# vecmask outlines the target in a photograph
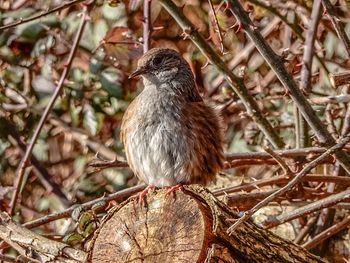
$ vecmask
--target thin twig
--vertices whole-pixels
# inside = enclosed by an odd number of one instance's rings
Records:
[[[229,234],[232,234],[237,227],[243,223],[249,220],[253,214],[257,212],[260,208],[266,205],[273,200],[279,196],[283,195],[292,189],[295,185],[299,183],[303,177],[315,167],[325,158],[329,155],[334,153],[345,146],[350,140],[350,136],[341,139],[338,143],[330,148],[325,152],[317,158],[306,165],[288,184],[260,202],[255,206],[249,210],[240,218],[227,230]]]
[[[255,49],[255,45],[251,42],[244,46],[245,47],[238,51],[232,59],[232,60],[227,63],[227,67],[232,70],[243,61],[247,59]],[[281,21],[280,19],[275,17],[263,30],[262,28],[261,34],[266,38],[273,32],[280,22]],[[210,97],[214,94],[215,94],[218,89],[223,82],[224,78],[223,74],[219,74],[212,82],[212,84],[210,84],[214,87],[208,92],[208,97]]]
[[[324,152],[328,149],[324,147],[308,147],[306,148],[295,149],[281,150],[274,150],[274,152],[282,157],[289,158],[306,157],[309,155],[313,155],[325,153]],[[251,159],[260,159],[262,160],[271,159],[271,155],[265,152],[245,152],[241,153],[237,153],[227,154],[226,157],[226,161],[238,160]],[[346,146],[344,149],[349,150]]]
[[[250,191],[258,189],[262,187],[267,186],[286,184],[290,182],[290,177],[282,175],[281,176],[277,176],[270,178],[262,179],[248,183],[246,183],[239,185],[216,190],[213,192],[215,196],[219,196],[242,191]],[[350,178],[342,176],[341,177],[337,177],[330,175],[308,174],[301,178],[301,182],[329,182],[336,183],[343,186],[350,186]]]
[[[350,84],[350,71],[344,71],[346,72],[330,73],[329,76],[330,80],[333,87],[336,88],[340,87],[341,86],[346,84]]]
[[[345,51],[347,52],[348,58],[350,58],[350,42],[348,37],[344,29],[344,27],[342,23],[338,17],[337,18],[336,12],[334,7],[329,0],[322,0],[323,5],[328,14],[331,21],[335,29],[338,36],[341,40],[343,43],[345,47]]]
[[[271,228],[284,223],[300,217],[305,216],[314,212],[321,210],[321,209],[331,207],[338,203],[343,202],[349,202],[350,200],[350,190],[348,190],[335,194],[334,194],[320,200],[315,201],[308,205],[299,208],[292,211],[293,212],[283,214],[274,218],[270,218],[264,222],[263,221],[263,225],[267,228]]]
[[[151,7],[150,9],[151,0],[143,0],[143,52],[145,53],[150,49],[151,37],[152,32],[151,15]]]
[[[62,191],[60,187],[52,178],[52,177],[42,163],[33,155],[30,158],[30,162],[33,164],[36,175],[39,179],[48,192],[52,193],[57,196],[58,199],[65,208],[69,206],[70,202],[66,195]],[[26,152],[26,145],[21,139],[21,137],[16,128],[11,122],[4,118],[0,118],[0,126],[3,126],[4,130],[8,133],[9,136],[13,137],[21,151],[22,155]]]
[[[100,210],[106,207],[109,201],[115,200],[119,201],[132,195],[144,189],[146,185],[140,185],[131,187],[106,196],[101,197],[85,203],[71,206],[71,207],[60,212],[48,215],[34,220],[23,224],[26,228],[34,228],[52,221],[64,218],[69,217],[74,210],[78,207],[80,207],[84,210],[90,209],[97,204],[101,203],[105,203],[105,205],[98,206]]]
[[[303,35],[302,34],[302,28],[298,25],[294,23],[289,22],[285,15],[281,14],[271,3],[267,4],[257,0],[247,0],[252,3],[254,3],[253,4],[261,7],[275,15],[283,21],[287,26],[293,30],[293,31],[301,41],[305,41],[305,39]],[[316,58],[320,64],[323,69],[328,73],[329,72],[324,61],[323,60],[318,54],[315,54]],[[298,13],[295,9],[291,8],[290,12],[291,11]]]
[[[314,247],[322,242],[327,239],[333,236],[349,226],[350,224],[350,216],[348,216],[340,222],[330,227],[324,231],[314,237],[309,241],[303,244],[302,247],[303,247],[308,250]]]
[[[325,144],[328,148],[334,146],[336,142],[321,121],[303,94],[292,77],[285,68],[283,59],[276,54],[268,44],[254,25],[238,0],[225,0],[229,3],[230,9],[235,16],[240,20],[245,31],[253,42],[255,43],[256,47],[267,62],[274,71],[281,82],[288,91],[301,113],[313,130],[320,142]],[[336,157],[348,174],[350,174],[350,157],[344,152],[340,150],[335,152]]]
[[[0,27],[0,30],[3,30],[17,26],[40,18],[55,12],[57,12],[61,10],[84,1],[87,1],[85,0],[73,0],[73,1],[65,3],[52,9],[45,12],[42,12],[38,14],[28,18],[22,18],[17,21],[14,22]]]
[[[0,260],[6,262],[13,262],[15,263],[22,262],[18,260],[14,257],[9,256],[0,254]]]
[[[212,0],[208,0],[209,5],[212,13],[215,26],[217,30],[217,32],[219,39],[221,53],[224,53],[224,49],[223,38],[220,26],[218,22],[217,16],[215,10],[211,1]],[[215,30],[214,31],[215,33]]]
[[[312,10],[310,21],[309,19],[308,29],[306,33],[305,45],[304,46],[303,62],[301,70],[300,81],[300,89],[307,95],[311,90],[312,65],[314,53],[314,44],[316,36],[317,28],[319,23],[320,17],[322,10],[321,0],[314,0]],[[297,122],[298,120],[298,128],[297,133],[299,136],[296,146],[300,147],[307,147],[309,144],[309,127],[306,121],[303,117],[298,108],[296,108],[296,116],[298,115]]]
[[[304,49],[302,69],[301,68],[300,89],[307,92],[311,90],[312,62],[312,59],[314,55],[314,44],[318,25],[322,11],[321,0],[314,0],[313,5],[311,16],[306,34]]]
[[[19,165],[16,176],[15,189],[11,201],[10,205],[9,214],[12,215],[14,211],[19,194],[19,193],[23,180],[25,169],[28,165],[28,162],[32,152],[35,144],[53,106],[60,93],[63,88],[63,84],[67,77],[71,66],[83,32],[86,23],[88,19],[88,13],[87,15],[88,8],[85,4],[81,17],[80,25],[78,30],[71,50],[60,79],[54,92],[43,114],[40,119],[38,126],[36,128],[28,146],[24,155]]]
[[[267,147],[263,149],[267,152],[267,153],[273,157],[282,169],[284,171],[285,175],[289,176],[293,176],[294,174],[290,169],[289,167],[281,157],[280,155],[276,153],[271,149]]]
[[[306,225],[300,230],[298,234],[293,241],[296,244],[300,244],[312,228],[316,222],[317,220],[317,216],[315,216],[313,217],[307,221]]]
[[[257,124],[272,145],[276,148],[281,148],[284,146],[284,142],[276,132],[276,131],[267,120],[262,113],[257,103],[249,93],[242,79],[233,74],[231,70],[229,70],[225,64],[214,50],[197,30],[193,24],[189,21],[175,4],[170,0],[159,0],[161,4],[177,22],[179,26],[183,29],[185,37],[189,37],[198,48],[208,59],[212,64],[216,66],[217,70],[224,75],[228,83],[243,102],[246,108],[248,114]]]

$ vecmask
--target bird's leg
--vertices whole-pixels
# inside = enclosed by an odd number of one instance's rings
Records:
[[[138,199],[139,204],[142,204],[144,202],[144,198],[149,192],[155,188],[155,185],[153,184],[148,185],[144,190],[143,190],[137,194],[135,195],[139,198]]]
[[[180,189],[181,190],[183,189],[183,185],[184,184],[180,183],[172,186],[165,187],[168,189],[166,193],[166,195],[170,195],[168,194],[173,193],[176,191]]]

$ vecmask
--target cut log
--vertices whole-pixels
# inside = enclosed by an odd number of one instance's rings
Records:
[[[141,262],[148,263],[164,262],[168,263],[223,262],[305,262],[326,262],[320,258],[308,252],[303,248],[281,238],[266,230],[261,229],[251,222],[243,224],[230,236],[227,232],[228,227],[239,217],[221,202],[211,195],[209,191],[199,186],[187,186],[183,189],[167,195],[165,190],[158,190],[146,196],[144,204],[139,204],[136,199],[131,198],[120,205],[110,210],[103,220],[99,228],[95,233],[91,249],[89,253],[89,262],[98,263],[126,262],[133,263]]]

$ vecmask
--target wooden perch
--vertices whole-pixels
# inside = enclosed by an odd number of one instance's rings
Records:
[[[343,85],[348,84],[350,83],[350,71],[344,71],[346,72],[334,73],[330,73],[329,76],[331,83],[334,88],[338,88],[338,87]]]
[[[187,262],[300,262],[325,262],[320,258],[311,254],[302,248],[267,231],[259,228],[252,223],[244,223],[230,236],[227,232],[228,228],[238,216],[209,192],[205,189],[197,186],[186,186],[183,191],[178,191],[174,194],[166,195],[166,190],[159,190],[146,196],[144,205],[139,204],[134,198],[129,199],[120,205],[110,210],[96,232],[89,254],[89,262],[101,262],[106,263],[111,262],[141,262],[145,263],[162,262],[172,263]]]
[[[51,262],[60,263],[64,262],[67,263],[76,263],[85,262],[86,258],[86,253],[78,249],[72,248],[65,244],[41,236],[12,221],[9,215],[3,212],[0,212],[0,238],[17,250],[26,260],[25,262],[36,262],[38,263],[43,262],[47,263]]]

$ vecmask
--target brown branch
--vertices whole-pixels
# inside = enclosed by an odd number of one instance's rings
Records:
[[[175,4],[170,0],[159,0],[160,3],[177,22],[179,26],[183,29],[185,37],[189,38],[217,69],[220,73],[224,75],[228,83],[243,102],[246,108],[248,114],[257,124],[272,145],[276,148],[283,148],[284,143],[275,130],[263,115],[257,103],[249,93],[242,79],[232,73],[214,50],[197,30],[193,24],[189,21]]]
[[[328,148],[334,146],[336,142],[318,117],[305,97],[296,84],[292,77],[285,68],[283,60],[274,52],[264,39],[256,28],[238,0],[226,0],[230,5],[230,9],[235,16],[239,19],[244,29],[252,41],[255,43],[256,47],[267,62],[274,71],[281,82],[288,91],[301,113],[313,130],[320,142],[325,144]],[[350,157],[344,152],[340,150],[335,152],[335,156],[345,170],[350,174]]]
[[[308,147],[306,148],[295,149],[281,150],[274,150],[274,152],[282,157],[289,158],[305,157],[310,156],[316,154],[321,154],[323,153],[328,149],[324,147]],[[271,159],[271,155],[265,152],[245,152],[243,153],[235,153],[227,154],[226,157],[226,161],[231,162],[229,161],[238,160],[257,159],[266,160]],[[350,150],[346,146],[345,148],[348,152]]]
[[[145,53],[150,49],[151,39],[152,30],[151,17],[151,7],[150,9],[151,0],[144,0],[143,3],[143,52]]]
[[[243,184],[216,190],[213,192],[215,196],[219,196],[237,192],[242,191],[250,191],[258,189],[265,186],[270,186],[278,184],[285,184],[289,183],[291,179],[287,176],[282,175],[280,176],[276,176],[272,178],[268,178],[255,181],[248,183]],[[336,177],[332,175],[309,174],[304,176],[301,180],[301,182],[327,182],[336,183],[345,186],[350,186],[350,177]]]
[[[296,244],[300,244],[303,240],[305,237],[313,227],[317,220],[317,216],[315,216],[313,217],[307,221],[306,225],[300,230],[298,234],[295,238],[293,242]]]
[[[303,62],[301,70],[300,81],[300,89],[307,94],[311,91],[312,64],[313,60],[314,52],[314,44],[316,36],[317,29],[321,14],[322,10],[321,0],[314,0],[312,10],[310,21],[309,19],[308,29],[306,33],[305,45],[304,46]],[[296,128],[297,137],[298,141],[296,142],[297,147],[305,147],[309,146],[309,127],[306,121],[301,114],[298,108],[295,106],[295,116],[297,116],[296,121],[298,122]]]
[[[48,239],[21,226],[12,221],[9,215],[3,212],[0,212],[0,238],[16,250],[24,257],[31,262],[50,262],[54,258],[56,262],[77,263],[82,262],[86,262],[87,256],[86,252],[67,246],[67,244]]]
[[[337,88],[341,86],[346,84],[350,84],[350,71],[344,71],[346,72],[334,73],[330,73],[329,76],[331,83],[334,88]]]
[[[250,42],[236,54],[235,55],[232,60],[227,63],[227,67],[232,70],[237,66],[243,61],[246,60],[255,49],[255,48],[254,44]],[[262,34],[265,38],[272,33],[280,22],[280,18],[275,18],[262,30]],[[223,84],[224,76],[220,74],[212,81],[212,86],[215,87],[211,89],[208,93],[208,97],[210,97],[214,94],[215,94],[219,87],[222,82]]]
[[[330,148],[325,152],[317,158],[306,165],[288,184],[271,195],[265,199],[249,210],[228,229],[228,233],[232,234],[237,227],[251,218],[251,216],[261,208],[269,203],[279,196],[283,195],[291,190],[295,185],[299,183],[304,176],[320,163],[323,159],[339,150],[340,149],[345,146],[346,143],[350,141],[350,136],[341,139],[339,143]]]
[[[321,210],[321,209],[331,207],[338,203],[343,202],[349,202],[350,200],[350,190],[348,190],[335,194],[333,194],[323,199],[315,201],[310,204],[294,210],[292,212],[281,215],[274,218],[270,218],[264,222],[263,221],[263,225],[267,228],[271,228],[284,223],[292,220],[312,213]]]
[[[9,214],[12,215],[14,211],[18,197],[20,188],[22,184],[23,179],[26,166],[28,166],[28,161],[30,157],[33,150],[35,144],[53,106],[60,93],[63,88],[63,84],[67,77],[79,43],[86,23],[88,19],[88,6],[86,5],[82,14],[81,19],[80,25],[78,30],[71,50],[60,79],[52,96],[40,119],[38,126],[36,128],[28,146],[24,155],[19,165],[16,176],[15,189],[11,201],[10,205]]]
[[[306,34],[304,49],[303,60],[302,69],[301,67],[300,89],[304,91],[309,92],[311,89],[312,66],[312,59],[314,55],[314,44],[316,36],[317,29],[322,11],[321,0],[314,0],[313,4],[311,16]]]
[[[220,26],[218,22],[217,16],[215,10],[211,1],[212,0],[208,0],[209,6],[213,16],[215,26],[217,30],[217,32],[219,39],[221,53],[224,53],[224,49],[223,38]]]
[[[261,7],[275,15],[282,21],[290,28],[293,30],[293,31],[301,41],[305,41],[305,39],[303,35],[302,34],[302,28],[298,25],[294,23],[289,22],[285,15],[281,14],[271,3],[267,4],[260,2],[262,1],[254,0],[249,0],[249,2],[253,3],[253,4]],[[327,68],[325,63],[318,54],[315,54],[316,58],[322,67],[327,73],[329,72]],[[292,7],[290,11],[295,12]]]
[[[346,94],[342,94],[344,95],[339,95],[323,97],[319,97],[311,98],[309,99],[311,103],[316,104],[326,104],[333,103],[331,104],[340,103],[346,103],[350,102],[350,95]]]
[[[4,30],[10,28],[35,20],[50,14],[53,13],[57,12],[63,9],[65,9],[73,5],[74,5],[87,0],[73,0],[73,1],[65,3],[54,8],[45,12],[42,12],[38,14],[28,18],[22,18],[17,21],[14,22],[3,26],[0,26],[0,30]]]
[[[309,241],[303,244],[302,247],[303,247],[308,250],[310,250],[311,249],[325,240],[333,236],[339,232],[346,228],[350,225],[350,216],[348,216],[340,222],[330,227],[314,237]]]
[[[343,43],[345,47],[345,51],[347,52],[348,58],[350,58],[350,42],[348,37],[344,29],[344,27],[342,23],[338,17],[337,18],[336,12],[334,7],[329,0],[322,0],[323,5],[328,14],[331,21],[335,29],[338,36],[341,40]]]
[[[52,221],[68,217],[70,217],[72,212],[78,207],[84,210],[87,210],[98,204],[105,204],[98,206],[100,210],[104,208],[108,205],[108,202],[113,200],[120,201],[144,189],[146,185],[140,185],[131,187],[106,196],[101,197],[85,203],[81,204],[74,205],[69,208],[57,213],[52,214],[33,220],[22,225],[28,228],[34,228]]]
[[[17,258],[5,255],[0,254],[0,260],[6,262],[12,262],[16,263],[18,262],[22,262],[24,261],[19,261]]]
[[[52,193],[57,196],[58,199],[64,207],[68,207],[70,204],[70,202],[66,195],[63,193],[60,187],[52,178],[52,177],[47,170],[39,160],[33,155],[30,158],[30,162],[33,164],[36,175],[39,179],[47,191]],[[22,155],[26,152],[26,145],[21,139],[21,137],[17,130],[17,128],[9,121],[6,118],[0,117],[0,128],[3,128],[8,134],[10,136],[14,138],[21,151]]]
[[[282,21],[290,28],[292,29],[292,30],[297,36],[299,38],[302,40],[304,40],[304,38],[302,34],[302,28],[297,24],[289,22],[285,14],[281,14],[275,7],[273,7],[271,3],[267,4],[257,0],[247,0],[251,3],[257,6],[261,7],[275,15]]]
[[[293,176],[294,174],[290,169],[289,167],[281,157],[280,155],[276,153],[271,149],[266,147],[264,149],[268,154],[272,156],[273,160],[274,158],[278,164],[282,169],[284,171],[285,175],[289,177],[289,176]]]

